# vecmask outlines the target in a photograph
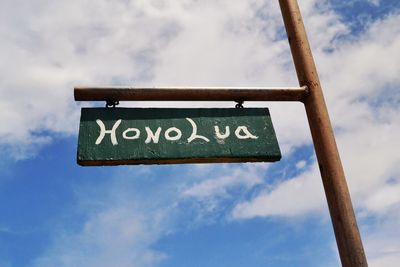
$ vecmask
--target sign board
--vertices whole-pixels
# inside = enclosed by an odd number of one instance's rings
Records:
[[[108,165],[137,164],[199,163],[236,162],[251,162],[274,161],[280,160],[281,154],[268,109],[264,108],[231,108],[211,109],[189,108],[182,109],[160,108],[82,108],[79,135],[77,160],[79,164],[85,166]]]

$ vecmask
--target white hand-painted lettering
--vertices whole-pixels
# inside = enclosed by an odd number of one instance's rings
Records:
[[[100,129],[100,133],[95,143],[97,145],[99,145],[101,143],[105,136],[105,134],[110,134],[111,141],[114,146],[119,144],[118,143],[116,136],[116,130],[119,126],[122,120],[121,119],[117,121],[116,121],[111,130],[106,130],[105,127],[104,123],[99,119],[97,119],[96,122],[99,125]]]
[[[218,140],[219,139],[226,139],[230,134],[230,130],[229,126],[226,126],[225,129],[225,133],[222,134],[220,131],[219,127],[218,126],[214,126],[215,130],[215,134]]]
[[[197,139],[201,139],[207,142],[210,142],[210,140],[204,136],[200,135],[197,134],[197,126],[194,121],[190,118],[186,118],[186,120],[188,120],[192,127],[192,133],[190,137],[187,139],[188,143],[190,143],[194,140]]]
[[[136,128],[129,128],[123,132],[123,138],[128,140],[132,140],[137,139],[140,137],[140,130]],[[128,132],[129,134],[130,132],[134,132],[134,134],[130,136],[128,136]]]
[[[95,143],[97,145],[101,144],[107,133],[110,137],[112,145],[118,145],[118,142],[116,132],[122,121],[121,119],[117,120],[112,127],[111,130],[106,130],[106,127],[102,120],[98,119],[96,121],[100,129],[100,132]],[[147,136],[144,142],[148,144],[152,142],[157,145],[160,141],[160,136],[163,130],[160,126],[154,131],[149,127],[145,126],[145,131]],[[200,139],[206,142],[210,142],[210,139],[203,135],[198,134],[198,127],[192,118],[185,118],[191,125],[191,134],[187,140],[187,143],[190,143],[197,139]],[[231,137],[230,126],[225,126],[224,132],[221,131],[220,126],[214,126],[215,137],[215,141],[221,145],[225,144],[225,139]],[[163,136],[166,141],[176,141],[181,139],[183,135],[182,130],[176,127],[171,127],[166,130],[165,131]],[[238,126],[234,132],[237,139],[258,139],[258,136],[251,133],[247,126]],[[131,140],[140,139],[143,130],[138,128],[128,128],[122,132],[122,138],[126,140]]]
[[[175,127],[172,127],[166,130],[164,136],[165,134],[165,139],[170,141],[174,141],[178,140],[182,137],[182,133],[181,130]],[[176,133],[175,136],[170,136],[171,132],[175,132]]]
[[[147,133],[147,137],[145,141],[146,144],[151,143],[149,142],[154,141],[152,142],[156,144],[160,141],[159,140],[160,135],[162,128],[160,127],[159,126],[154,134],[151,129],[149,127],[145,127],[145,129]]]
[[[258,139],[258,137],[254,135],[251,134],[249,130],[248,130],[246,126],[238,126],[236,130],[235,129],[235,134],[238,139]]]

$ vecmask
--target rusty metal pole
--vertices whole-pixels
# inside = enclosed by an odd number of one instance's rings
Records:
[[[309,89],[309,93],[304,102],[312,136],[320,170],[334,230],[341,261],[343,267],[364,267],[368,266],[356,220],[351,201],[343,169],[336,144],[333,132],[319,79],[306,33],[297,1],[295,0],[279,0],[282,14],[300,86],[307,86]]]

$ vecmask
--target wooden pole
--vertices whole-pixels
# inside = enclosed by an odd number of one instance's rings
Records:
[[[364,267],[368,266],[350,197],[343,169],[336,144],[333,132],[319,79],[308,40],[298,5],[296,0],[279,0],[280,6],[298,78],[300,86],[308,86],[309,93],[304,102],[313,140],[327,200],[330,212],[342,266],[347,267]]]
[[[243,87],[169,87],[147,88],[123,87],[74,87],[74,96],[76,101],[303,101],[308,91],[306,87]]]

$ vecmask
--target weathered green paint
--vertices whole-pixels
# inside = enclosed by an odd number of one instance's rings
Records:
[[[269,113],[268,109],[264,108],[218,109],[199,109],[191,108],[187,109],[141,108],[82,108],[79,135],[77,160],[80,165],[106,165],[139,164],[190,163],[237,162],[276,161],[282,158]],[[161,127],[158,144],[151,139],[145,144],[149,129],[154,135]],[[204,136],[190,141],[194,130],[197,126],[197,135]],[[113,146],[111,132],[103,132],[112,130],[114,125],[115,141]],[[224,139],[227,125],[231,134]],[[219,139],[217,136],[215,126],[219,129]],[[102,131],[105,137],[100,136]],[[100,126],[104,125],[103,131]]]

